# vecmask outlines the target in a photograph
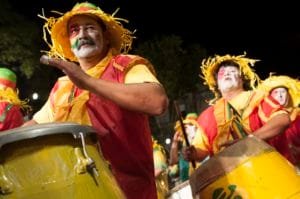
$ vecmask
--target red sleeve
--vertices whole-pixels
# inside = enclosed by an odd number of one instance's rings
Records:
[[[0,113],[1,117],[4,117],[2,122],[0,122],[0,131],[8,130],[14,128],[21,126],[24,123],[23,116],[18,106],[12,106],[9,110],[5,110],[7,109],[6,107],[10,104],[6,102],[1,102],[0,105]]]
[[[214,116],[214,108],[215,107],[211,106],[209,107],[201,113],[197,120],[198,123],[202,128],[208,139],[210,145],[212,146],[214,140],[217,134],[217,124],[216,120]]]

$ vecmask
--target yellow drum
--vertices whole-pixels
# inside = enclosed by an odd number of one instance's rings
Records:
[[[6,131],[0,133],[0,198],[19,199],[94,199],[104,198],[115,199],[125,198],[112,175],[107,163],[100,152],[95,131],[95,130],[88,126],[83,126],[72,123],[53,123],[49,124],[42,124],[26,127],[22,127]]]
[[[221,198],[236,199],[300,199],[300,176],[298,176],[293,165],[289,163],[286,159],[277,152],[273,148],[263,141],[253,137],[248,137],[227,148],[215,156],[211,158],[200,167],[191,175],[190,180],[192,191],[195,198],[208,198],[217,199]]]

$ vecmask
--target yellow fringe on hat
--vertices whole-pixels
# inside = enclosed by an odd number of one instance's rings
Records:
[[[18,96],[18,91],[12,90],[14,89],[7,87],[9,88],[1,89],[0,90],[0,101],[6,101],[14,105],[20,106],[23,110],[31,110],[31,108],[28,104],[28,100],[23,100],[25,101],[20,100]]]
[[[241,74],[244,76],[245,80],[251,81],[250,82],[250,86],[253,90],[255,87],[256,83],[258,83],[260,79],[258,76],[251,67],[253,66],[255,62],[260,61],[255,59],[246,58],[246,53],[242,54],[244,55],[234,56],[229,55],[221,56],[217,55],[214,57],[209,57],[208,59],[204,59],[200,68],[203,75],[200,76],[205,80],[204,84],[208,85],[209,89],[215,94],[215,99],[211,101],[214,101],[220,97],[218,91],[216,76],[220,64],[225,61],[230,61],[230,60],[238,64],[239,65]]]

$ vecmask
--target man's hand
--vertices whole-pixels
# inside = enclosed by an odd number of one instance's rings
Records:
[[[76,63],[66,61],[61,59],[53,58],[48,57],[50,56],[42,55],[40,59],[40,62],[43,64],[55,67],[63,71],[75,85],[79,88],[83,89],[87,89],[86,86],[86,81],[93,77],[91,77],[84,72],[79,65],[75,64]]]
[[[173,137],[173,142],[179,143],[178,142],[182,141],[181,134],[181,132],[180,131],[176,131]]]

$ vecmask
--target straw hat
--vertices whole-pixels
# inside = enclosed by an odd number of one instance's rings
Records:
[[[262,90],[268,93],[269,93],[274,89],[279,87],[283,87],[288,89],[288,92],[290,96],[291,100],[290,104],[292,107],[296,107],[299,106],[300,102],[300,81],[296,79],[290,78],[292,77],[282,75],[280,76],[270,75],[270,76],[259,84],[258,89]]]
[[[78,15],[89,15],[95,17],[103,22],[106,27],[106,31],[109,31],[108,38],[110,42],[110,46],[113,50],[113,54],[117,54],[121,52],[128,52],[131,47],[133,37],[133,33],[127,29],[122,26],[121,21],[127,22],[129,21],[119,18],[115,18],[114,16],[116,12],[111,15],[104,12],[98,7],[93,4],[88,2],[83,3],[78,3],[74,6],[72,10],[64,14],[60,13],[62,16],[58,18],[51,17],[47,18],[43,16],[38,15],[46,20],[44,27],[44,39],[50,48],[48,55],[52,57],[58,57],[64,59],[68,59],[72,61],[77,61],[77,59],[71,50],[67,27],[69,21],[73,16]],[[51,37],[51,45],[47,38],[47,31]]]
[[[244,80],[250,82],[250,88],[254,88],[256,83],[259,81],[259,78],[252,68],[251,68],[257,60],[253,59],[245,58],[246,54],[242,55],[236,56],[227,55],[223,56],[216,55],[215,57],[209,57],[208,59],[204,59],[201,66],[200,67],[201,70],[203,75],[201,77],[205,80],[204,84],[208,85],[209,89],[215,94],[216,98],[217,98],[221,97],[219,95],[217,83],[216,76],[217,73],[221,63],[225,61],[232,61],[238,64],[241,72],[244,77]]]
[[[198,125],[197,122],[198,115],[195,113],[188,113],[183,121],[183,124],[189,124],[197,126]],[[175,131],[181,130],[180,122],[178,121],[176,121],[174,128]]]
[[[0,84],[5,85],[3,86],[9,87],[13,89],[17,88],[16,87],[16,82],[17,78],[15,73],[9,69],[5,68],[0,68]]]
[[[5,86],[5,87],[0,89],[0,101],[6,101],[14,105],[18,105],[19,106],[26,111],[31,111],[31,107],[28,104],[28,100],[20,100],[18,94],[18,90],[16,87],[17,77],[15,73],[11,70],[7,68],[0,68],[0,84]]]

